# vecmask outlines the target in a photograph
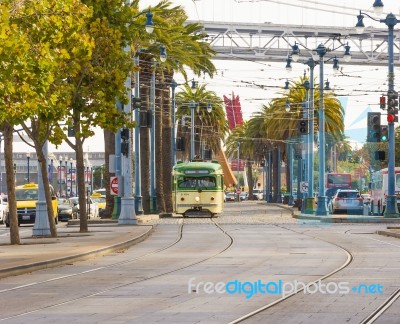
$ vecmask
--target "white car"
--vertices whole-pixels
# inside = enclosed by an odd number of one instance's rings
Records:
[[[253,189],[253,199],[258,200],[263,200],[263,190],[261,189]]]
[[[88,219],[93,218],[98,218],[99,216],[99,211],[98,204],[94,202],[91,198],[89,198],[88,215]],[[73,212],[73,218],[79,218],[79,202],[78,197],[71,197],[69,199],[73,206],[72,210]]]
[[[0,223],[4,223],[6,216],[6,215],[8,211],[8,203],[7,196],[0,196]]]

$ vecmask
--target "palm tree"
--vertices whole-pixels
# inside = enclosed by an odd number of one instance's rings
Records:
[[[177,108],[176,117],[178,121],[178,137],[183,137],[186,143],[190,143],[190,134],[188,124],[192,125],[192,121],[190,121],[191,110],[190,103],[193,102],[196,106],[194,115],[195,117],[194,123],[195,131],[195,153],[199,154],[202,143],[209,147],[212,151],[216,152],[221,149],[221,143],[228,131],[228,125],[223,108],[223,101],[217,96],[215,92],[206,90],[206,85],[197,86],[194,93],[188,84],[184,84],[183,91],[176,93]],[[189,151],[191,150],[187,149],[181,153],[180,159],[185,160],[190,160]],[[182,123],[185,118],[185,125]],[[188,144],[186,147],[190,147]]]
[[[306,91],[303,85],[307,77],[302,77],[297,81],[290,82],[289,92],[286,94],[282,91],[281,96],[273,99],[258,112],[254,116],[255,120],[251,122],[252,128],[258,129],[262,138],[270,143],[269,145],[273,145],[279,148],[287,162],[286,141],[290,139],[296,139],[298,136],[298,120],[302,118],[304,109],[302,105],[306,97]],[[327,133],[331,134],[332,138],[337,141],[343,139],[344,123],[344,110],[339,101],[336,97],[333,92],[324,92],[324,99],[326,122],[325,128]],[[319,102],[319,93],[318,86],[316,84],[314,94],[314,103]],[[315,131],[317,133],[319,120],[314,117]],[[279,166],[275,165],[274,174],[279,174]],[[313,113],[316,115],[319,107],[315,105]],[[286,105],[288,101],[290,104],[290,110],[286,111]],[[276,190],[277,181],[274,178],[274,186]],[[291,181],[287,175],[287,182]]]
[[[172,170],[171,157],[171,111],[170,86],[174,71],[179,71],[186,79],[186,74],[185,67],[188,67],[197,75],[203,72],[211,76],[215,73],[216,69],[211,61],[211,56],[215,54],[208,43],[203,40],[208,36],[202,31],[202,27],[199,23],[186,24],[187,16],[184,10],[181,6],[171,7],[172,3],[168,1],[161,1],[158,5],[151,9],[154,14],[154,23],[159,27],[155,29],[157,42],[151,43],[147,41],[147,52],[153,54],[152,58],[158,57],[159,49],[160,44],[166,47],[169,59],[164,63],[159,63],[156,68],[156,95],[157,105],[156,109],[157,113],[156,117],[157,129],[155,141],[155,146],[157,147],[156,164],[157,181],[156,186],[158,205],[160,212],[172,212],[172,204],[171,199],[172,195],[171,174]],[[142,182],[143,206],[145,213],[145,198],[144,194],[149,191],[149,184]],[[148,141],[142,141],[141,148],[143,152],[147,152]],[[146,162],[142,161],[142,168],[145,168]],[[150,59],[150,57],[144,57],[143,59]],[[145,175],[147,171],[142,169]],[[141,181],[145,181],[144,176]]]

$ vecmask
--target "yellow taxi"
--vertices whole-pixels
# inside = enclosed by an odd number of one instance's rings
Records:
[[[100,193],[94,192],[91,196],[92,201],[95,203],[97,203],[99,212],[99,217],[103,217],[106,207],[106,197]]]
[[[17,206],[18,224],[34,224],[36,216],[36,206],[38,199],[38,184],[30,183],[16,187],[16,200]],[[52,186],[50,186],[51,195],[54,214],[54,218],[56,225],[58,222],[58,204],[57,197],[54,190]],[[10,226],[9,215],[7,212],[5,223],[8,228]]]

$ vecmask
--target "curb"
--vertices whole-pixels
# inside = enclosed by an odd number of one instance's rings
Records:
[[[400,238],[400,233],[397,233],[385,231],[377,231],[376,233],[380,235],[387,236],[391,237]]]
[[[153,232],[154,228],[153,226],[150,226],[149,230],[143,234],[134,238],[120,243],[79,254],[67,256],[29,264],[8,268],[0,269],[0,278],[3,278],[11,276],[15,276],[39,270],[46,269],[68,264],[69,263],[77,261],[82,261],[99,256],[100,256],[127,248],[143,241]]]

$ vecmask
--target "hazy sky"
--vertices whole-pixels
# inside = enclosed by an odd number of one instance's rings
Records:
[[[264,23],[327,26],[338,26],[353,27],[356,23],[356,17],[360,9],[364,11],[372,9],[373,0],[322,0],[318,1],[308,0],[172,0],[171,4],[183,6],[188,14],[190,20],[199,20],[239,22]],[[229,95],[233,92],[240,96],[244,119],[247,119],[264,104],[279,93],[286,79],[297,79],[303,74],[306,67],[303,63],[292,63],[293,71],[289,75],[285,69],[285,62],[278,63],[244,61],[225,61],[213,60],[219,72],[211,79],[201,78],[197,81],[207,84],[208,89],[216,91],[219,96]],[[343,69],[343,74],[335,75],[331,67],[331,63],[326,63],[324,71],[324,78],[329,79],[331,87],[341,96],[346,109],[345,123],[348,134],[357,142],[363,141],[366,133],[366,112],[370,110],[375,111],[379,110],[378,106],[380,93],[371,93],[371,91],[382,91],[383,95],[387,90],[387,67],[345,65]],[[98,151],[102,149],[102,131],[97,136],[85,144],[85,151]],[[392,12],[398,16],[400,4],[398,0],[384,0],[384,13]],[[373,25],[380,28],[385,28],[385,24],[377,23],[366,17],[364,21],[366,26]],[[139,5],[144,9],[159,2],[151,0],[142,0]],[[266,90],[247,85],[250,82],[266,85]],[[395,71],[397,78],[394,83],[399,84],[400,76],[400,69],[396,66]],[[67,146],[63,145],[60,150],[70,150]],[[16,144],[15,150],[25,151]],[[176,78],[179,83],[182,79],[177,74]],[[314,76],[319,76],[317,67]],[[189,73],[189,78],[195,77]]]

